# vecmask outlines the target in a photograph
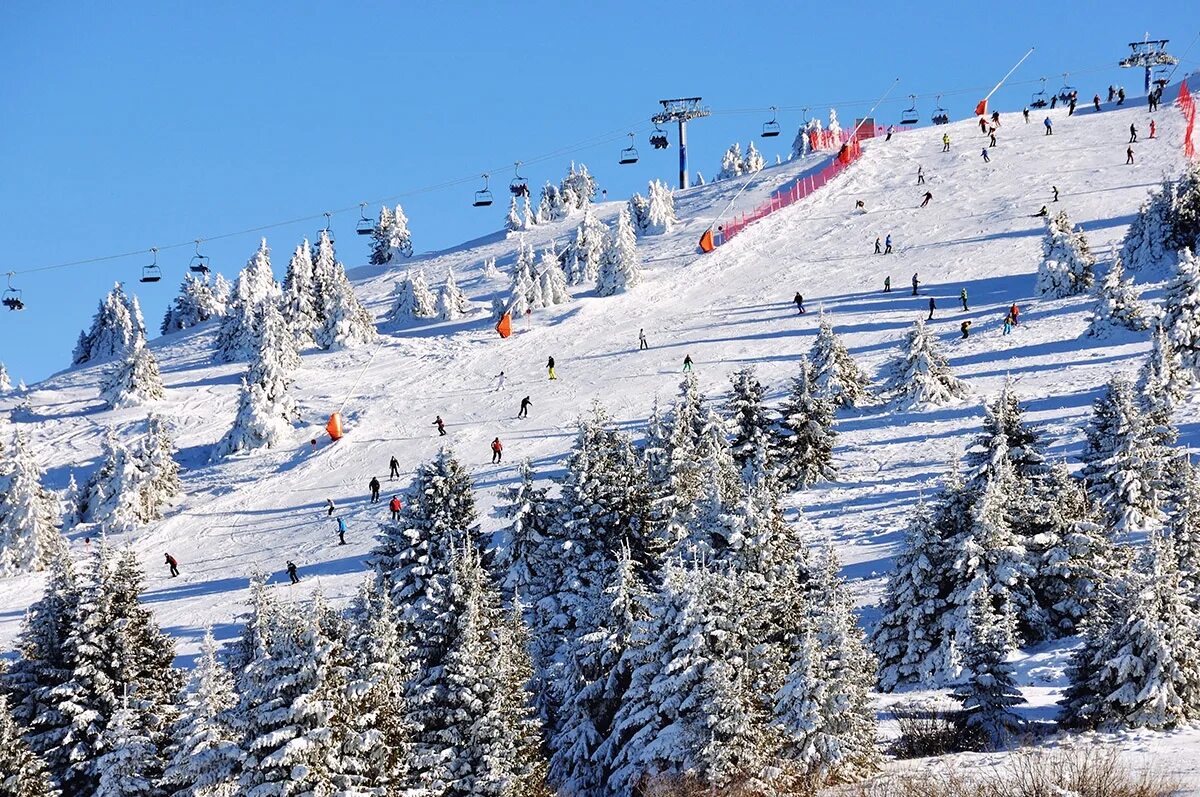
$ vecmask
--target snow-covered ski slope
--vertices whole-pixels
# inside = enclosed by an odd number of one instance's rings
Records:
[[[816,540],[833,539],[864,606],[873,604],[908,509],[921,491],[930,489],[980,425],[982,400],[996,393],[1008,374],[1058,457],[1073,458],[1093,396],[1114,369],[1135,369],[1149,339],[1139,334],[1102,343],[1082,337],[1091,303],[1086,297],[1050,302],[1033,299],[1043,223],[1032,216],[1059,186],[1061,203],[1104,259],[1152,186],[1181,169],[1181,118],[1169,104],[1155,115],[1158,139],[1136,144],[1137,165],[1123,165],[1130,122],[1147,136],[1149,116],[1141,104],[1103,112],[1054,110],[1055,135],[1044,137],[1039,113],[1026,125],[1018,112],[1006,112],[989,165],[979,155],[987,139],[972,120],[868,142],[862,159],[823,191],[760,222],[708,256],[696,253],[697,237],[740,186],[740,180],[700,187],[678,194],[676,231],[640,241],[646,280],[630,293],[604,299],[580,290],[574,302],[538,312],[508,341],[495,335],[485,307],[508,283],[483,277],[483,261],[494,256],[502,270],[513,262],[518,240],[499,234],[412,259],[435,286],[450,267],[480,310],[474,319],[384,330],[381,347],[305,355],[294,386],[306,423],[286,447],[210,465],[208,451],[232,423],[242,365],[211,364],[212,325],[153,341],[169,392],[159,408],[175,430],[186,494],[165,520],[140,530],[133,541],[151,577],[146,599],[188,657],[210,624],[220,639],[234,635],[250,575],[260,570],[296,599],[317,588],[336,599],[353,595],[388,499],[441,444],[450,444],[474,475],[486,531],[502,524],[487,512],[526,456],[548,478],[573,440],[575,418],[599,400],[622,426],[639,429],[656,397],[665,402],[675,395],[684,354],[690,354],[709,398],[720,401],[732,370],[753,363],[775,402],[816,334],[818,308],[825,308],[858,360],[872,372],[882,367],[914,318],[926,316],[929,295],[939,304],[933,325],[974,394],[968,403],[930,411],[898,413],[884,407],[841,415],[836,453],[841,479],[791,498],[813,524]],[[73,472],[80,481],[95,467],[105,426],[138,435],[147,410],[105,411],[96,397],[100,366],[65,371],[30,388],[31,411],[14,413],[13,421],[31,436],[51,487],[62,488]],[[40,592],[40,576],[0,580],[0,650],[10,645],[26,607]],[[400,270],[366,266],[350,271],[360,295],[381,316]],[[797,173],[824,165],[814,158],[769,168],[738,203],[748,210]],[[572,236],[578,217],[528,232],[535,248]],[[334,445],[320,431],[326,419],[343,405],[349,434]],[[322,505],[331,497],[350,525],[343,547]],[[1183,443],[1197,442],[1197,409],[1191,404],[1180,419]],[[1000,335],[1005,308],[1016,301],[1022,321],[1009,337]],[[278,274],[297,241],[271,239]],[[375,475],[385,482],[381,504],[367,502],[367,481]],[[895,254],[872,256],[873,239],[891,233]],[[921,210],[917,167],[922,166],[934,199]],[[505,463],[491,466],[489,442],[498,435],[505,444]],[[302,584],[287,588],[283,567],[289,558],[299,565]],[[180,560],[181,577],[166,579],[164,552]],[[406,478],[386,480],[390,456],[399,457]],[[518,402],[527,394],[533,403],[529,419],[516,420]],[[803,292],[809,314],[799,317],[790,299]],[[439,439],[432,421],[440,413],[450,434]],[[553,355],[559,380],[548,382],[544,365]],[[599,205],[601,216],[611,221],[620,203]],[[973,321],[970,340],[958,340],[961,321]],[[651,349],[638,352],[638,328],[644,328]],[[921,296],[912,298],[908,281],[919,273]],[[963,313],[956,297],[966,287],[971,309]],[[499,371],[508,374],[504,391],[494,390]],[[944,131],[953,139],[950,153],[941,152]],[[851,212],[858,198],[866,203],[866,214]],[[12,397],[0,400],[0,411],[16,406]],[[880,292],[887,274],[894,292]]]

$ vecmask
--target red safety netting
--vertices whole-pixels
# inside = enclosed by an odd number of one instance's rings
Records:
[[[1196,156],[1194,138],[1194,134],[1196,111],[1195,101],[1188,87],[1186,79],[1181,82],[1179,97],[1177,103],[1185,118],[1184,151],[1185,157],[1192,161]]]

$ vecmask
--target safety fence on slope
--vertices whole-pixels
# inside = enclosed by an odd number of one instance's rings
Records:
[[[1177,103],[1184,116],[1185,121],[1184,144],[1184,156],[1190,160],[1194,160],[1196,156],[1194,140],[1194,134],[1196,111],[1195,101],[1187,85],[1187,81],[1183,80],[1180,85],[1180,91]]]
[[[888,128],[877,126],[873,128],[859,128],[857,135],[843,130],[838,136],[829,131],[812,131],[810,144],[814,150],[825,149],[837,149],[837,153],[825,167],[814,173],[802,175],[778,188],[761,204],[748,212],[734,215],[726,222],[705,231],[700,243],[701,249],[707,253],[730,240],[751,224],[803,199],[824,186],[861,157],[861,139],[887,134]],[[892,133],[902,129],[893,127]]]

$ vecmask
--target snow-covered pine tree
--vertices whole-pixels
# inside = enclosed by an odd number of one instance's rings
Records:
[[[510,287],[510,295],[506,309],[516,317],[524,316],[526,311],[541,306],[539,291],[540,287],[537,282],[534,249],[523,236],[518,243],[518,249],[511,276]]]
[[[1139,372],[1137,389],[1152,419],[1160,419],[1164,414],[1168,417],[1175,406],[1185,398],[1194,380],[1190,371],[1183,367],[1182,360],[1160,322],[1156,322],[1153,329],[1151,349]]]
[[[801,359],[799,376],[793,379],[790,393],[781,408],[781,420],[771,428],[775,431],[773,445],[779,476],[785,483],[794,487],[805,488],[819,481],[831,481],[837,478],[832,453],[836,433],[833,429],[835,419],[833,402],[813,395],[811,370],[807,359]]]
[[[225,315],[225,300],[217,296],[207,278],[197,278],[190,273],[185,276],[179,292],[165,313],[159,332],[164,335],[194,327],[208,320]]]
[[[536,553],[545,542],[552,519],[551,508],[545,487],[536,486],[530,460],[523,460],[518,467],[519,483],[502,491],[503,504],[496,510],[499,516],[509,521],[505,529],[494,537],[493,570],[505,600],[519,599],[528,607],[529,588],[535,576],[533,570]]]
[[[730,378],[732,389],[725,410],[730,435],[733,458],[745,478],[748,468],[758,464],[768,474],[774,466],[775,458],[770,430],[773,423],[764,402],[764,389],[758,380],[753,366],[748,366],[733,373]]]
[[[740,177],[744,172],[744,162],[741,151],[740,143],[734,142],[722,157],[722,164],[720,169],[714,178],[715,181],[725,180]]]
[[[645,196],[635,192],[626,203],[635,232],[639,234],[644,234],[648,226],[649,208],[649,201]]]
[[[1176,251],[1170,248],[1170,243],[1174,238],[1173,211],[1176,199],[1176,187],[1171,181],[1164,181],[1160,190],[1145,200],[1122,240],[1121,258],[1131,271],[1144,273],[1168,263]]]
[[[904,343],[890,365],[888,380],[883,389],[901,409],[915,409],[923,407],[943,405],[966,397],[969,391],[965,383],[954,376],[937,340],[928,330],[923,320],[917,320],[912,328],[906,335]]]
[[[8,701],[4,694],[0,692],[0,793],[8,797],[50,797],[59,793],[54,789],[44,762],[31,751],[21,734],[22,730],[16,723],[9,711]]]
[[[561,188],[564,194],[569,200],[572,208],[578,210],[586,210],[595,199],[597,184],[585,164],[577,165],[572,161],[568,174],[561,183]]]
[[[504,229],[508,232],[518,232],[526,229],[524,224],[523,217],[518,208],[516,196],[510,197],[510,207],[506,217],[505,225]]]
[[[909,521],[901,549],[896,557],[894,570],[889,576],[881,608],[881,617],[874,630],[872,644],[878,663],[878,680],[881,690],[889,692],[900,686],[917,685],[934,686],[947,668],[940,657],[942,633],[940,619],[945,603],[941,593],[940,575],[943,569],[944,550],[931,512],[923,500],[919,500]]]
[[[116,710],[100,738],[99,746],[103,750],[96,762],[99,774],[95,797],[158,797],[162,772],[162,758],[159,747],[154,743],[146,729],[146,723],[137,710],[123,706]]]
[[[0,362],[0,394],[8,393],[12,390],[13,386],[6,368],[2,362]]]
[[[472,305],[455,281],[453,271],[448,269],[446,278],[438,294],[438,317],[445,321],[455,320],[472,312]]]
[[[1150,548],[1139,568],[1129,571],[1120,582],[1105,592],[1101,607],[1086,624],[1083,645],[1074,653],[1068,673],[1071,682],[1061,702],[1061,722],[1078,727],[1170,729],[1196,718],[1200,712],[1198,642],[1194,619],[1182,598],[1180,578],[1171,539],[1152,532]]]
[[[1026,702],[1014,682],[1014,670],[1007,660],[1010,649],[1009,635],[992,607],[992,598],[986,585],[974,593],[967,619],[968,629],[967,642],[962,651],[963,680],[951,694],[962,703],[965,714],[965,725],[983,748],[996,749],[1006,745],[1024,726],[1022,718],[1011,709]]]
[[[540,261],[535,294],[543,307],[547,307],[568,302],[572,300],[567,284],[566,276],[559,264],[559,260],[552,248],[544,250]]]
[[[649,185],[648,204],[645,223],[641,228],[642,235],[660,235],[669,233],[677,222],[675,210],[673,193],[664,181],[652,180]]]
[[[537,223],[542,224],[563,219],[567,217],[572,207],[570,200],[559,187],[547,181],[543,188],[536,216]]]
[[[628,208],[621,208],[615,228],[606,236],[605,247],[597,279],[597,295],[608,296],[631,289],[641,281],[642,266],[636,245],[636,238]]]
[[[399,322],[437,317],[436,299],[428,287],[422,271],[418,270],[396,283],[392,296],[392,305],[384,319],[390,322]]]
[[[586,210],[582,221],[576,231],[575,236],[569,248],[566,272],[569,285],[577,285],[597,278],[605,249],[606,229],[589,206]]]
[[[1087,334],[1092,337],[1103,338],[1109,337],[1114,331],[1121,329],[1144,331],[1150,327],[1151,318],[1142,302],[1132,280],[1126,278],[1122,262],[1118,256],[1111,264],[1104,278],[1096,287],[1096,300]]]
[[[234,797],[237,793],[237,776],[241,754],[232,709],[238,704],[233,676],[217,657],[217,647],[210,628],[205,631],[200,654],[193,672],[181,715],[172,728],[168,762],[164,773],[163,784],[174,797]]]
[[[828,131],[832,137],[835,143],[834,148],[840,147],[840,138],[842,131],[835,108],[831,108],[829,114]]]
[[[74,351],[72,363],[76,365],[109,359],[125,354],[139,336],[144,337],[145,327],[136,299],[126,294],[122,283],[118,282],[100,303],[89,329],[81,333]]]
[[[1094,281],[1093,270],[1095,260],[1089,250],[1087,240],[1082,231],[1072,227],[1070,219],[1064,210],[1047,219],[1047,230],[1042,243],[1043,255],[1038,274],[1037,289],[1039,296],[1051,298],[1061,298],[1091,290]]]
[[[54,494],[42,486],[42,474],[23,432],[17,431],[10,451],[0,444],[0,577],[48,569],[54,559],[67,555],[66,544],[59,531],[57,505]]]
[[[743,172],[746,174],[753,174],[762,170],[765,166],[765,160],[752,141],[748,143],[743,164]]]
[[[89,478],[82,489],[79,505],[80,521],[95,524],[110,534],[131,531],[148,520],[142,513],[145,475],[136,457],[117,438],[113,430],[108,428],[103,441],[103,451],[100,466]]]
[[[282,314],[296,341],[297,348],[301,350],[316,342],[316,333],[321,324],[324,310],[315,292],[314,267],[312,256],[312,248],[308,240],[304,239],[294,252],[289,262],[282,288]]]
[[[808,354],[812,369],[813,393],[819,397],[831,401],[838,407],[853,407],[862,406],[871,402],[871,385],[869,377],[856,364],[845,346],[835,333],[829,315],[822,310],[819,318],[818,333]]]
[[[1193,612],[1200,612],[1200,473],[1191,461],[1190,454],[1175,455],[1168,468],[1171,501],[1167,531],[1180,573],[1182,588]]]
[[[251,357],[257,351],[262,333],[260,325],[267,305],[278,305],[282,292],[272,273],[269,250],[264,237],[258,250],[241,272],[234,286],[226,314],[222,320],[217,338],[215,358],[217,362],[227,363]]]
[[[485,258],[482,273],[485,280],[500,280],[505,278],[504,274],[496,265],[496,257]]]
[[[1090,498],[1107,519],[1108,526],[1117,534],[1143,531],[1157,526],[1161,520],[1164,500],[1161,467],[1162,451],[1155,438],[1155,430],[1138,404],[1133,386],[1124,375],[1115,373],[1093,405],[1093,413],[1085,429],[1085,443],[1080,456],[1084,464],[1082,472]]]
[[[968,448],[965,457],[965,470],[970,489],[976,494],[980,493],[985,482],[994,474],[997,457],[1006,457],[1010,462],[1018,482],[1018,490],[1036,499],[1047,497],[1047,492],[1041,485],[1049,471],[1040,435],[1024,422],[1024,411],[1010,378],[1006,377],[1001,393],[985,405],[985,414],[982,431]],[[1026,525],[1028,520],[1022,517],[1021,524]],[[1029,511],[1041,511],[1035,508]]]
[[[295,401],[289,394],[293,371],[299,360],[294,348],[294,339],[287,329],[276,304],[265,306],[263,320],[257,324],[261,329],[256,356],[242,381],[237,412],[232,427],[213,449],[213,459],[223,458],[238,452],[281,445],[288,437],[299,414]]]
[[[324,350],[346,348],[373,343],[376,339],[377,333],[372,316],[361,303],[346,275],[344,267],[335,257],[332,242],[323,230],[318,245],[318,253],[313,272],[318,275],[316,299],[320,307],[319,315],[320,321],[315,331],[316,344]]]
[[[166,395],[165,389],[156,359],[143,338],[139,335],[123,356],[105,371],[100,384],[100,397],[109,408],[125,408],[139,405],[145,402],[162,401]]]
[[[1188,370],[1192,378],[1200,377],[1200,263],[1190,249],[1180,249],[1175,275],[1167,286],[1163,301],[1162,325],[1174,350],[1179,356],[1184,368]]]
[[[413,253],[411,234],[408,227],[408,220],[401,206],[397,205],[394,211],[385,206],[381,207],[379,217],[372,234],[372,253],[370,259],[371,265],[385,265],[398,261],[400,257],[411,257]]]

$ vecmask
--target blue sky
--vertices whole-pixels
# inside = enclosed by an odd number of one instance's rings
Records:
[[[1177,55],[1195,40],[1200,24],[1194,1],[1168,0],[1142,8],[1130,3],[839,4],[675,2],[347,3],[144,2],[52,4],[7,0],[0,9],[0,217],[8,234],[0,255],[0,272],[17,271],[214,236],[402,194],[418,251],[450,246],[500,227],[513,160],[529,161],[586,142],[601,142],[524,167],[532,186],[560,178],[571,160],[586,162],[613,199],[643,189],[650,178],[675,179],[676,149],[654,152],[646,142],[647,120],[663,97],[702,95],[715,114],[690,127],[691,171],[716,172],[722,151],[734,141],[756,140],[770,160],[787,150],[801,116],[798,110],[780,111],[783,136],[765,141],[757,137],[769,106],[809,107],[824,117],[833,103],[844,121],[859,113],[898,76],[897,98],[876,115],[893,122],[914,92],[925,124],[938,91],[955,119],[968,116],[974,103],[1030,45],[1038,49],[1012,79],[1027,82],[1045,74],[1056,89],[1065,70],[1086,98],[1115,81],[1140,94],[1141,76],[1114,67],[1134,38],[1169,38]],[[84,266],[16,275],[29,309],[0,313],[0,362],[30,383],[68,365],[73,342],[113,280],[126,280],[139,297],[153,332],[183,275],[191,248],[160,252],[165,278],[156,286],[136,284],[149,253]],[[256,247],[258,233],[247,233],[206,244],[215,268],[232,279]],[[469,207],[474,185],[415,192],[493,168],[497,205],[485,210]],[[267,231],[279,274],[299,239],[322,225],[309,220]],[[367,240],[350,235],[357,212],[334,216],[341,259],[351,266],[365,261]],[[615,165],[624,130],[635,130],[642,161],[632,168]],[[1019,83],[999,93],[992,103],[1018,109],[1037,87]],[[1200,66],[1200,44],[1193,45],[1184,66]]]

